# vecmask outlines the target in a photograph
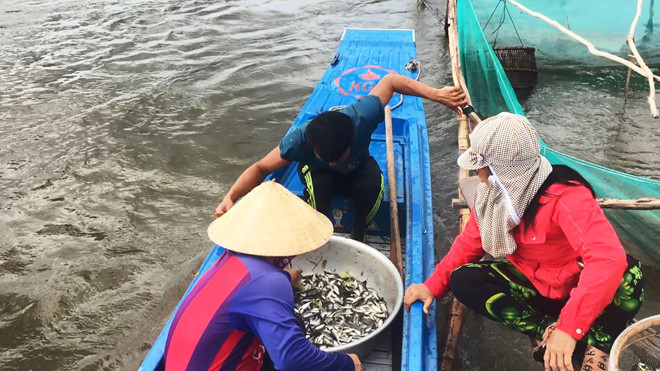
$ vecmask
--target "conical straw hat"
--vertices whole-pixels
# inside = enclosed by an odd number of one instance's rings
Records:
[[[299,255],[317,249],[327,242],[333,233],[333,226],[328,218],[308,205],[298,197],[279,184],[273,181],[268,181],[256,187],[239,201],[226,213],[211,223],[208,229],[208,235],[212,241],[228,250],[252,255],[285,257]]]

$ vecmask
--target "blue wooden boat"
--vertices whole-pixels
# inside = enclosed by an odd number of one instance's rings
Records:
[[[393,123],[393,135],[396,170],[397,198],[402,239],[405,243],[405,286],[421,282],[432,273],[434,267],[433,222],[429,150],[425,117],[421,99],[397,94],[391,100]],[[322,112],[338,107],[349,105],[361,96],[367,95],[382,77],[391,72],[416,79],[418,71],[406,69],[408,63],[416,58],[414,30],[345,29],[338,50],[321,80],[292,124],[291,130]],[[418,301],[404,317],[401,366],[403,370],[435,370],[437,366],[437,349],[435,307],[431,306],[430,315],[423,315],[422,306]],[[333,198],[330,218],[334,221],[336,233],[350,233],[353,202],[347,199]],[[390,237],[389,195],[386,195],[372,225],[368,229],[368,243],[373,238]],[[170,318],[139,369],[144,371],[156,369],[163,356],[167,336],[172,318]],[[387,170],[385,129],[382,123],[373,134],[370,150],[382,169],[387,185]],[[270,175],[300,197],[304,189],[297,175],[297,163]],[[200,274],[193,280],[184,296],[192,289],[201,275],[219,258],[224,249],[215,244],[199,270]],[[378,368],[388,368],[381,363]]]

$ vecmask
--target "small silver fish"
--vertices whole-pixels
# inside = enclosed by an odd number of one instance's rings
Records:
[[[347,273],[338,274],[326,271],[322,274],[303,275],[300,281],[299,290],[295,292],[296,306],[296,312],[303,320],[308,339],[321,348],[331,347],[346,344],[361,338],[374,331],[382,325],[388,316],[387,305],[375,290],[366,286],[366,281],[358,281]]]

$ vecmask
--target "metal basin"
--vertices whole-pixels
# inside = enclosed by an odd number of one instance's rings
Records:
[[[366,355],[375,345],[378,336],[385,331],[401,308],[403,297],[403,284],[398,272],[392,262],[376,249],[360,242],[339,236],[332,236],[329,242],[324,246],[316,250],[297,257],[292,262],[293,268],[303,270],[303,274],[322,273],[324,270],[339,273],[347,272],[357,279],[362,281],[367,280],[367,286],[372,288],[386,301],[389,316],[379,328],[362,338],[343,345],[324,349],[329,352],[357,353],[361,358]]]

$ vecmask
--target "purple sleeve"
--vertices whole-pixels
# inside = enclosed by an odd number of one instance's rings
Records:
[[[321,350],[307,340],[295,316],[294,309],[293,293],[290,282],[282,272],[270,272],[257,277],[242,288],[232,300],[229,307],[229,319],[238,329],[256,334],[260,339],[278,370],[311,370],[315,371],[330,370],[339,370],[354,371],[354,365],[349,355],[339,353],[328,353]]]

